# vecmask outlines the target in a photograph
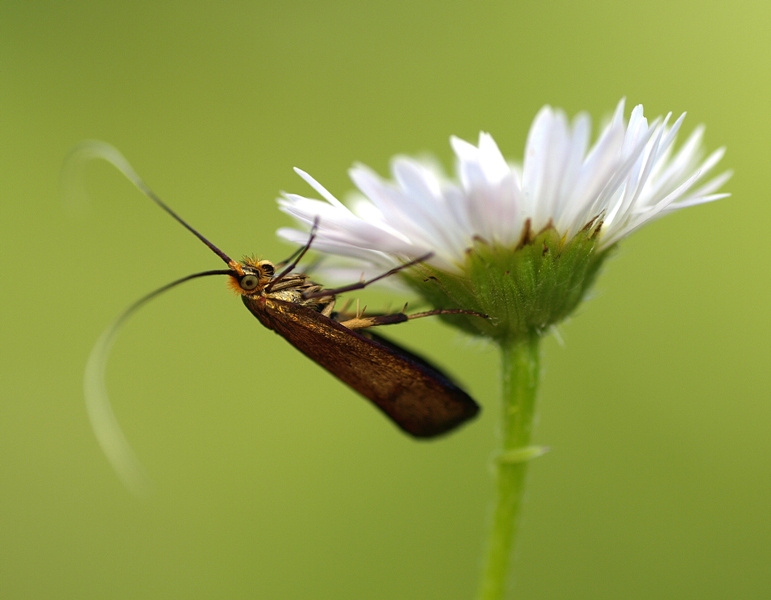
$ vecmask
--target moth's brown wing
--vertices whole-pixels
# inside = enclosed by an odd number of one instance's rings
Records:
[[[407,433],[417,437],[433,437],[449,431],[476,415],[479,409],[474,400],[438,369],[423,359],[376,335],[369,333],[361,334],[349,329],[314,311],[303,306],[274,299],[242,296],[244,303],[262,324],[285,338],[296,348],[371,401]]]
[[[408,359],[421,365],[426,369],[435,373],[437,377],[441,377],[452,385],[457,386],[450,376],[441,369],[429,361],[424,357],[400,346],[388,338],[376,333],[371,329],[363,329],[356,332],[373,341],[390,349]]]

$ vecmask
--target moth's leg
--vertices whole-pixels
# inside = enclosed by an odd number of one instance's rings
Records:
[[[373,283],[419,263],[424,262],[432,257],[434,253],[429,253],[425,255],[394,268],[380,275],[369,280],[362,281],[338,288],[330,289],[325,289],[315,292],[304,294],[305,299],[336,295],[342,293],[361,289]]]
[[[287,258],[275,263],[275,267],[282,267],[288,264],[295,259],[295,258],[305,247],[305,245],[299,247]]]
[[[488,318],[488,316],[473,310],[461,309],[435,309],[433,310],[410,314],[409,315],[402,312],[384,315],[375,315],[366,317],[360,314],[350,315],[338,314],[335,319],[342,325],[352,330],[363,329],[371,327],[401,323],[414,319],[438,315],[461,314],[473,315],[482,318]]]
[[[468,309],[435,309],[433,310],[420,312],[407,315],[408,319],[413,319],[426,317],[430,316],[441,315],[462,314],[479,317],[479,318],[488,319],[488,315],[480,312]]]
[[[278,283],[296,267],[299,262],[310,248],[316,236],[319,219],[317,216],[310,231],[309,238],[306,244],[295,252],[288,260],[288,264],[266,287],[265,292],[269,293],[277,283]]]
[[[326,257],[322,256],[318,256],[311,262],[305,265],[302,272],[305,275],[310,275],[317,270],[319,266],[323,263]],[[293,260],[297,253],[303,250],[304,246],[297,249],[290,257],[275,264],[276,268],[282,268],[291,261]],[[275,290],[275,286],[273,289]]]
[[[336,300],[333,297],[324,307],[321,312],[322,315],[331,319]]]

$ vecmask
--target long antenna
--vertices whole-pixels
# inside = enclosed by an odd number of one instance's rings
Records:
[[[82,161],[97,158],[103,159],[111,164],[117,169],[145,195],[159,206],[200,240],[227,264],[241,274],[240,265],[212,243],[183,219],[154,193],[152,189],[143,181],[120,151],[108,143],[96,140],[87,140],[77,145],[65,162],[65,166],[72,161]]]
[[[193,274],[176,280],[157,289],[142,297],[127,308],[107,327],[91,350],[84,374],[84,393],[87,413],[97,440],[106,457],[126,488],[138,497],[146,497],[152,488],[151,480],[146,473],[127,440],[120,426],[110,403],[105,381],[106,368],[110,352],[116,337],[126,322],[138,309],[157,296],[189,280],[214,275],[233,275],[231,270],[213,270]]]
[[[84,394],[88,416],[98,442],[109,462],[125,486],[137,496],[145,496],[152,488],[150,480],[123,433],[110,403],[105,381],[106,368],[110,352],[117,335],[128,320],[135,312],[151,300],[165,292],[185,282],[198,278],[217,275],[243,275],[241,265],[233,260],[190,225],[155,194],[136,172],[121,152],[111,145],[100,141],[85,141],[77,146],[66,160],[63,176],[72,179],[72,168],[95,158],[103,159],[115,167],[146,196],[193,234],[228,265],[229,269],[204,271],[183,277],[165,285],[147,294],[129,306],[104,331],[90,353],[84,374]]]

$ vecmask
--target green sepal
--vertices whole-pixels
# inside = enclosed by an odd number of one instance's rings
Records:
[[[463,308],[489,315],[488,319],[471,316],[442,316],[447,322],[471,334],[495,339],[500,344],[510,344],[541,334],[551,326],[562,321],[572,313],[585,296],[612,247],[598,249],[599,223],[590,225],[566,242],[552,226],[535,235],[523,234],[523,241],[512,248],[501,247],[478,239],[469,250],[461,273],[449,273],[424,265],[404,275],[407,283],[435,308]]]

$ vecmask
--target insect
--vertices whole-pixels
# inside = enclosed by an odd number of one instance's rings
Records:
[[[444,373],[424,359],[370,331],[371,327],[404,322],[411,319],[440,314],[458,314],[461,310],[437,310],[407,315],[402,312],[377,316],[349,315],[333,312],[337,293],[360,288],[422,261],[425,257],[407,263],[371,280],[328,291],[310,280],[308,275],[291,272],[315,238],[312,232],[308,242],[293,260],[276,276],[274,264],[267,261],[247,261],[231,265],[230,286],[241,295],[244,304],[264,326],[282,336],[300,351],[371,401],[405,432],[417,437],[432,437],[447,432],[476,415],[479,409],[477,404]]]
[[[205,271],[181,278],[152,292],[130,306],[103,335],[92,353],[86,372],[85,387],[90,416],[103,448],[119,472],[131,469],[132,457],[125,457],[128,448],[106,400],[104,377],[107,355],[118,330],[135,311],[156,296],[184,282],[197,278],[218,275],[229,276],[229,286],[240,295],[245,306],[264,326],[280,335],[304,354],[372,402],[402,430],[415,437],[429,438],[448,432],[475,416],[480,409],[475,401],[443,372],[423,358],[372,332],[371,328],[439,314],[482,314],[460,309],[440,309],[407,315],[403,312],[369,316],[334,312],[336,295],[356,290],[427,260],[430,254],[403,264],[372,279],[335,289],[326,289],[295,269],[313,243],[318,223],[314,224],[307,243],[284,262],[277,265],[267,260],[245,259],[239,262],[232,259],[179,216],[145,184],[122,155],[113,147],[100,142],[89,142],[78,151],[88,157],[102,158],[112,163],[148,197],[192,233],[227,265],[226,269]],[[277,274],[277,266],[283,267]]]

